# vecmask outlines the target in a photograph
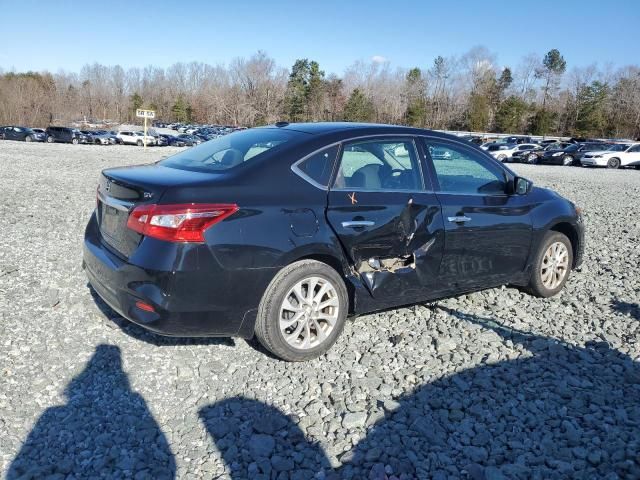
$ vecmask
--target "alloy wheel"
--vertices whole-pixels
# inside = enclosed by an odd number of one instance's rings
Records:
[[[565,244],[561,242],[553,242],[547,249],[543,257],[540,271],[542,284],[551,291],[556,288],[564,281],[569,269],[569,255],[568,250]]]
[[[339,302],[338,293],[334,285],[327,278],[312,276],[301,280],[292,287],[285,296],[280,309],[279,320],[279,327],[284,339],[291,347],[301,350],[307,350],[321,345],[329,336],[335,327],[339,317]]]

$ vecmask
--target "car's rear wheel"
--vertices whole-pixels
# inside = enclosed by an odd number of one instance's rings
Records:
[[[502,162],[504,162],[507,157],[505,154],[501,154],[499,155],[498,155],[497,159]]]
[[[610,158],[607,163],[607,168],[614,169],[618,169],[620,166],[620,160],[621,159],[613,157],[615,158]]]
[[[536,296],[547,298],[555,295],[562,290],[569,276],[573,262],[573,249],[570,241],[564,234],[554,231],[548,231],[541,244],[533,265],[534,270],[527,288],[530,293]]]
[[[344,327],[348,308],[348,299],[346,287],[340,275],[332,268],[326,264],[315,260],[302,260],[287,266],[278,273],[265,291],[259,307],[255,330],[256,335],[261,344],[275,355],[287,361],[303,361],[315,358],[326,352],[335,342]]]
[[[573,157],[569,155],[565,155],[563,158],[563,165],[566,166],[570,166],[572,165],[574,161]]]
[[[526,158],[528,163],[530,164],[534,164],[537,163],[537,159],[538,159],[537,155],[533,154],[529,154]]]
[[[33,140],[32,136],[29,135],[25,137],[25,142],[32,142]]]
[[[73,138],[72,140],[72,144],[76,145],[77,144],[79,143],[79,139],[77,138]]]
[[[138,140],[137,142],[137,146],[143,146],[143,142],[142,140]]]
[[[48,136],[46,140],[48,144],[49,143],[53,143],[55,139],[51,136]]]

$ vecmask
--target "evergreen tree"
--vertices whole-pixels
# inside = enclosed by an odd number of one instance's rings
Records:
[[[406,124],[413,126],[421,127],[425,125],[426,110],[426,101],[425,94],[426,86],[422,76],[422,71],[418,68],[413,68],[407,73],[406,80],[406,85],[407,107],[405,114]]]
[[[344,108],[344,118],[346,121],[357,122],[371,122],[375,117],[375,112],[374,107],[370,99],[368,99],[360,89],[356,88],[351,94]]]
[[[192,115],[192,107],[185,100],[183,95],[178,95],[174,104],[171,110],[172,114],[176,121],[183,122],[190,122]]]
[[[525,116],[528,110],[528,106],[521,98],[512,95],[503,101],[496,113],[495,118],[495,124],[498,132],[513,133],[521,133]]]
[[[595,80],[591,85],[586,85],[581,88],[579,94],[579,103],[580,107],[578,113],[575,128],[575,134],[589,136],[604,136],[606,132],[608,119],[607,120],[606,104],[609,93],[609,88],[607,84]]]
[[[134,94],[130,96],[130,114],[131,118],[135,118],[136,112],[136,110],[141,108],[142,107],[144,102],[142,97],[136,92],[134,92]]]

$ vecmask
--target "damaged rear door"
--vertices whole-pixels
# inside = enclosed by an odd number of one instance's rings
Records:
[[[444,247],[444,228],[440,204],[435,194],[426,189],[415,140],[410,137],[395,136],[360,139],[344,143],[342,149],[336,175],[329,192],[327,218],[340,240],[354,269],[379,305],[395,305],[435,296],[440,293],[437,278]]]

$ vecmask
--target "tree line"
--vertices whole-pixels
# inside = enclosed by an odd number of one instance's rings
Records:
[[[214,66],[203,63],[177,63],[167,68],[149,67],[124,69],[120,66],[86,65],[78,72],[0,72],[0,124],[19,124],[41,126],[86,118],[124,123],[135,121],[135,110],[142,107],[156,110],[158,118],[169,121],[255,126],[280,121],[353,121],[401,124],[438,129],[602,137],[640,138],[640,66],[634,65],[617,68],[593,65],[570,68],[560,52],[555,48],[544,55],[528,54],[516,66],[499,66],[495,55],[483,47],[475,47],[462,55],[454,57],[437,56],[429,66],[406,69],[394,68],[387,62],[355,62],[340,76],[325,73],[317,61],[297,59],[290,70],[278,66],[273,58],[260,51],[248,58],[238,58],[225,65]]]

